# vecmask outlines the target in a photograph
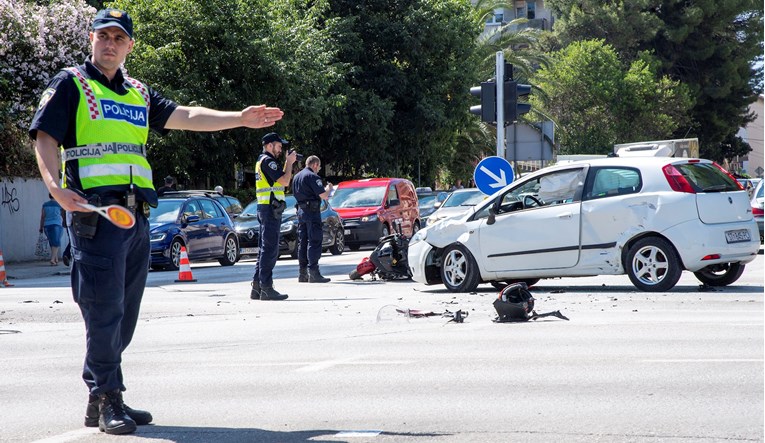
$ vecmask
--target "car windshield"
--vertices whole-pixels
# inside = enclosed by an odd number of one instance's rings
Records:
[[[250,216],[254,216],[257,215],[257,199],[246,206],[243,210],[241,214],[242,215]]]
[[[433,194],[431,195],[427,195],[419,196],[418,201],[419,199],[419,207],[420,209],[424,209],[434,207],[437,201],[437,194]]]
[[[164,224],[165,223],[173,223],[177,220],[181,206],[183,202],[182,200],[164,200],[160,199],[156,208],[151,208],[148,220],[151,224],[158,223]]]
[[[443,203],[442,207],[474,206],[482,201],[486,196],[479,190],[473,190],[475,191],[461,192],[456,192],[452,193],[450,197]]]
[[[375,187],[354,187],[337,189],[329,201],[333,208],[350,208],[380,206],[382,202],[387,187],[383,186]]]

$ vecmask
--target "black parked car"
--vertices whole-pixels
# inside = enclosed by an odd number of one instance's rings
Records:
[[[181,247],[185,247],[190,261],[218,260],[221,265],[232,266],[238,259],[238,239],[231,219],[222,206],[213,198],[196,194],[168,193],[159,198],[157,208],[152,208],[148,220],[150,224],[151,259],[150,264],[151,268],[177,270],[180,263]]]
[[[181,191],[171,191],[163,193],[162,197],[177,197],[198,195],[202,195],[216,200],[224,209],[232,219],[239,215],[243,209],[239,200],[235,197],[221,194],[211,190],[185,190]]]
[[[239,252],[241,256],[257,255],[258,251],[259,225],[257,218],[257,201],[253,201],[245,207],[241,214],[235,220],[235,227],[239,240],[240,248]],[[345,246],[344,239],[344,229],[340,217],[327,201],[322,200],[321,213],[323,233],[322,249],[334,255],[342,254]],[[297,226],[296,201],[293,195],[286,195],[287,208],[282,215],[282,223],[280,231],[280,255],[288,255],[293,258],[297,258]]]

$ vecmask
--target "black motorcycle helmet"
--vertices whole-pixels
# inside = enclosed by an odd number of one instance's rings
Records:
[[[499,316],[497,320],[501,322],[518,321],[528,321],[534,308],[534,299],[532,295],[528,290],[526,283],[520,282],[508,285],[500,292],[497,299],[493,304]]]

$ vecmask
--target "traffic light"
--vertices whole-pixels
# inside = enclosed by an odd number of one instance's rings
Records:
[[[485,81],[487,82],[482,82],[480,86],[471,87],[470,92],[472,96],[480,97],[481,101],[481,105],[470,106],[470,113],[481,116],[481,121],[489,123],[496,123],[496,83],[493,81]]]
[[[531,110],[531,105],[524,102],[519,102],[519,99],[528,95],[531,93],[531,85],[519,84],[513,80],[504,82],[504,118],[506,123],[512,124],[517,121],[520,115],[527,113]]]

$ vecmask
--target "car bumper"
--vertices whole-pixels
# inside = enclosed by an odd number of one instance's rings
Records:
[[[739,262],[745,264],[754,260],[760,248],[759,235],[757,224],[753,220],[746,222],[718,224],[704,224],[698,221],[692,221],[676,225],[662,233],[676,245],[683,245],[678,251],[685,267],[688,271],[695,272],[707,266],[715,264]],[[749,232],[750,240],[743,242],[728,243],[725,232],[744,230]],[[712,255],[720,256],[719,258],[703,259]]]
[[[430,284],[426,275],[427,260],[434,247],[425,241],[421,241],[408,246],[408,263],[413,280],[419,283],[426,284]]]
[[[345,244],[361,244],[370,243],[377,244],[382,234],[382,225],[379,221],[367,222],[355,222],[351,221],[347,222],[344,221],[344,228]]]

